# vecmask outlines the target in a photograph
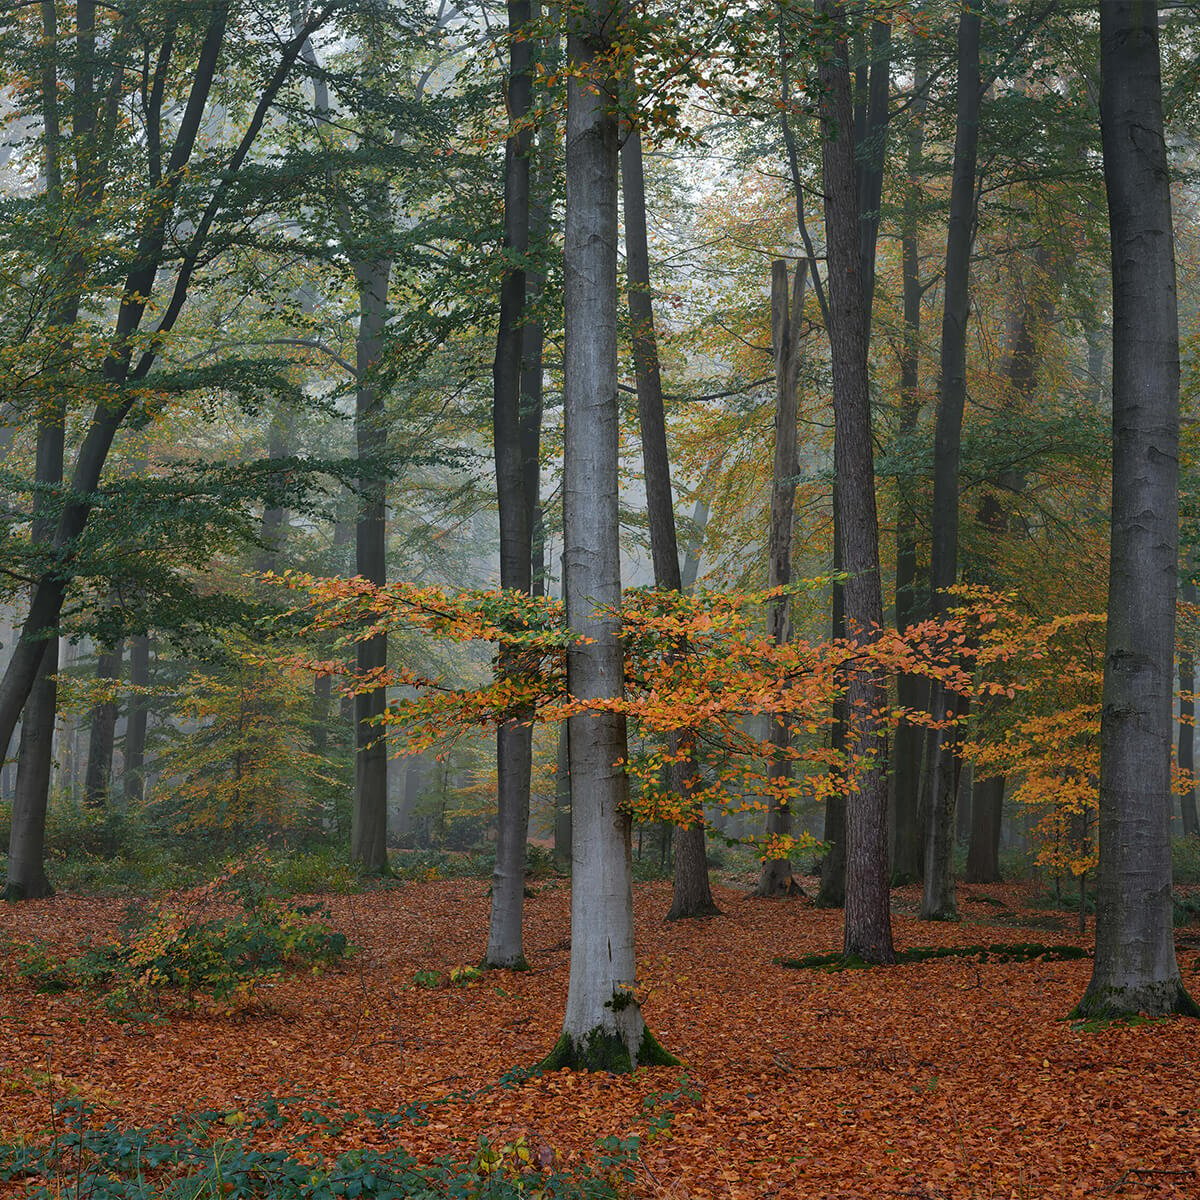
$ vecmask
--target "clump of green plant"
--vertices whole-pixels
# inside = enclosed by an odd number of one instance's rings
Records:
[[[88,946],[82,953],[62,960],[52,959],[43,948],[33,947],[18,963],[20,973],[42,991],[60,991],[77,989],[103,992],[106,1005],[117,1011],[138,1010],[172,995],[193,1005],[203,999],[228,1012],[251,1004],[257,981],[291,967],[326,968],[344,957],[350,949],[346,937],[326,924],[327,912],[319,906],[287,903],[273,894],[264,858],[258,857],[247,863],[234,864],[214,880],[152,907],[131,906],[114,940]]]
[[[1193,836],[1172,839],[1172,878],[1176,884],[1200,884],[1200,837]]]
[[[305,1144],[313,1129],[327,1133],[333,1120],[343,1127],[358,1114],[284,1113],[285,1100],[267,1099],[259,1112],[189,1114],[153,1128],[123,1129],[113,1122],[98,1127],[93,1110],[75,1101],[60,1105],[59,1132],[45,1143],[0,1144],[0,1183],[21,1182],[28,1200],[46,1200],[67,1194],[101,1196],[116,1200],[246,1200],[255,1196],[279,1200],[331,1200],[360,1197],[376,1200],[617,1200],[632,1181],[637,1139],[599,1141],[591,1165],[562,1164],[556,1151],[541,1139],[524,1133],[503,1144],[481,1140],[477,1151],[466,1160],[441,1157],[423,1164],[399,1146],[380,1151],[361,1147],[332,1157]],[[287,1122],[300,1149],[274,1150],[255,1147],[252,1135],[264,1126],[280,1129]],[[420,1118],[420,1114],[364,1114],[386,1126]]]
[[[417,970],[412,978],[415,986],[427,989],[436,989],[446,987],[464,987],[484,977],[486,973],[483,968],[475,966],[454,966],[447,972],[428,969]]]

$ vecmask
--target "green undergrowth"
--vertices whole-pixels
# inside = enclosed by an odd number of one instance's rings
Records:
[[[1089,954],[1083,948],[1069,944],[1047,945],[1036,943],[1004,943],[997,944],[950,947],[919,946],[897,951],[895,958],[897,964],[909,963],[946,958],[969,958],[981,962],[1061,961],[1086,958]],[[808,955],[794,959],[775,959],[777,964],[786,968],[820,970],[831,972],[852,969],[864,969],[880,965],[868,962],[857,956],[831,953]]]
[[[344,958],[351,948],[344,934],[332,929],[325,919],[330,914],[319,905],[305,905],[280,899],[260,862],[250,859],[201,887],[154,905],[131,905],[116,935],[65,958],[52,954],[42,945],[28,945],[18,961],[18,973],[41,992],[89,991],[98,995],[109,1010],[124,1016],[136,1016],[159,1006],[164,999],[179,999],[191,1006],[204,999],[229,1012],[253,1005],[255,985],[263,978],[293,968],[324,970]]]
[[[124,1128],[112,1120],[100,1125],[97,1110],[76,1100],[56,1104],[52,1133],[40,1140],[0,1143],[0,1183],[20,1185],[27,1200],[56,1200],[67,1195],[119,1200],[529,1200],[617,1200],[629,1194],[642,1141],[667,1134],[678,1104],[700,1099],[685,1073],[674,1090],[649,1094],[643,1101],[638,1130],[630,1136],[597,1139],[586,1162],[567,1161],[558,1149],[531,1131],[516,1131],[506,1143],[481,1138],[471,1152],[421,1162],[398,1144],[403,1127],[422,1127],[446,1105],[477,1100],[490,1093],[519,1087],[539,1072],[518,1068],[485,1087],[411,1104],[402,1110],[351,1112],[329,1102],[303,1097],[268,1097],[245,1109],[182,1114],[151,1128]],[[386,1150],[364,1146],[337,1154],[320,1148],[350,1133],[356,1141],[383,1140]]]

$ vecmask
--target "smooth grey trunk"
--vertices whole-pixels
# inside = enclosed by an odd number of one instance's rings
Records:
[[[1196,682],[1194,635],[1194,620],[1189,620],[1186,635],[1182,640],[1179,656],[1179,685],[1181,694],[1178,733],[1177,760],[1180,771],[1194,777],[1195,711],[1194,695]],[[1180,797],[1181,818],[1184,836],[1200,837],[1200,819],[1197,812],[1196,789],[1193,783]],[[1191,556],[1181,578],[1181,598],[1190,605],[1196,605],[1197,591],[1192,572]]]
[[[569,740],[568,723],[562,722],[559,729],[556,758],[554,826],[554,859],[560,870],[568,870],[571,862],[572,826],[571,807],[571,788],[569,758]]]
[[[387,433],[383,399],[373,379],[382,351],[392,262],[386,257],[372,262],[355,262],[359,304],[359,324],[356,341],[356,390],[355,433],[360,470],[356,538],[356,573],[373,584],[386,584],[386,470]],[[385,728],[378,722],[386,710],[386,688],[379,687],[354,697],[355,745],[355,786],[351,833],[351,860],[363,874],[384,874],[388,871],[387,844],[387,749]],[[356,645],[357,668],[360,674],[384,669],[387,661],[387,635],[382,633]],[[383,213],[387,204],[377,199],[376,206]]]
[[[88,754],[84,783],[83,802],[87,807],[102,808],[107,807],[110,792],[118,706],[115,698],[104,698],[92,706],[90,712]],[[98,655],[95,680],[102,689],[110,688],[120,677],[124,651],[124,641],[120,641]]]
[[[566,148],[566,203],[564,256],[565,363],[564,508],[564,574],[568,628],[575,639],[566,653],[568,694],[581,701],[618,699],[623,693],[623,657],[618,610],[621,598],[618,493],[617,295],[618,119],[607,97],[614,81],[587,82],[620,31],[612,0],[587,0],[571,21]],[[573,819],[570,977],[562,1037],[545,1062],[549,1066],[625,1071],[668,1058],[647,1030],[636,991],[629,816],[627,807],[625,715],[601,709],[570,717],[569,750]]]
[[[768,588],[786,587],[792,580],[792,549],[797,468],[798,372],[803,342],[803,312],[807,273],[807,262],[800,260],[791,283],[786,261],[772,263],[771,324],[776,383],[776,394],[770,523],[768,533]],[[786,718],[780,717],[771,721],[768,739],[771,750],[768,763],[768,779],[772,787],[766,821],[766,836],[790,836],[793,818],[786,796],[792,770],[790,729]],[[764,898],[789,894],[792,884],[792,865],[788,857],[764,859],[755,894]],[[771,601],[767,611],[768,634],[778,646],[791,641],[790,597],[786,594]]]
[[[147,697],[136,689],[148,687],[150,682],[150,641],[147,634],[138,634],[130,638],[130,655],[129,679],[131,690],[128,706],[124,744],[122,790],[127,805],[138,805],[145,799],[145,756],[149,705]]]
[[[850,74],[844,31],[844,4],[820,0],[819,10],[833,19],[839,34],[836,46],[819,65],[831,348],[835,431],[835,471],[841,498],[838,547],[846,581],[843,589],[848,637],[869,638],[882,629],[882,602],[868,367],[868,331],[866,321],[866,281],[862,272]],[[846,844],[844,953],[872,962],[894,962],[888,879],[887,777],[887,737],[879,715],[888,703],[883,677],[868,669],[852,668],[847,685],[847,750],[856,785],[846,799]]]
[[[499,321],[493,371],[493,439],[499,516],[501,588],[529,594],[532,586],[532,525],[537,496],[532,494],[525,448],[527,433],[522,417],[522,376],[526,298],[526,257],[529,251],[532,135],[527,122],[532,102],[532,41],[527,32],[532,13],[529,0],[509,0],[507,7],[510,62],[506,98],[508,119],[513,129],[506,141],[503,252],[507,261],[501,283]],[[498,831],[485,966],[523,970],[527,965],[523,948],[524,887],[532,757],[532,714],[524,705],[497,729]],[[522,653],[501,647],[496,668],[502,676],[517,677],[521,671]]]
[[[1149,0],[1108,0],[1100,5],[1101,57],[1101,127],[1112,258],[1113,332],[1113,467],[1109,589],[1101,735],[1096,947],[1092,978],[1077,1011],[1086,1016],[1118,1017],[1200,1012],[1182,984],[1174,946],[1170,838],[1172,717],[1178,520],[1179,344],[1169,170],[1163,132],[1157,5]]]
[[[933,504],[931,524],[930,614],[937,618],[948,608],[945,590],[956,585],[958,572],[959,472],[962,422],[966,396],[967,323],[969,316],[969,281],[975,210],[978,134],[981,96],[980,61],[981,0],[963,0],[957,36],[957,115],[945,267],[938,412],[935,431]],[[953,868],[955,795],[960,772],[957,726],[938,731],[933,741],[925,831],[924,886],[919,916],[927,920],[951,920],[957,917]],[[958,715],[960,708],[956,695],[935,682],[931,688],[931,711],[940,720]]]
[[[621,151],[621,184],[624,209],[627,280],[627,305],[630,319],[650,538],[656,588],[676,592],[683,591],[671,481],[659,358],[655,330],[651,287],[644,172],[640,129],[636,125],[628,130]],[[676,826],[674,833],[673,896],[667,919],[700,918],[720,913],[712,896],[707,863],[707,846],[703,812],[699,812],[690,824]],[[669,764],[667,786],[686,800],[690,799],[695,766],[690,759]],[[674,753],[690,735],[685,729],[671,735],[669,749]]]

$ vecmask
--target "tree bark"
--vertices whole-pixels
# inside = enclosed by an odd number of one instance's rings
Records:
[[[1101,53],[1101,125],[1112,256],[1113,320],[1113,459],[1111,557],[1101,735],[1099,855],[1095,957],[1092,978],[1077,1011],[1091,1018],[1200,1012],[1183,987],[1176,958],[1172,922],[1170,823],[1173,673],[1178,524],[1179,349],[1169,176],[1163,131],[1157,5],[1149,0],[1108,0],[1100,5]]]
[[[791,583],[797,461],[798,373],[803,331],[803,309],[808,264],[801,259],[791,285],[786,261],[773,262],[771,296],[772,336],[776,382],[771,514],[768,535],[768,588],[784,587]],[[766,822],[767,837],[791,835],[792,814],[785,795],[792,772],[790,727],[784,717],[772,720],[768,739],[771,749],[767,777],[772,786]],[[792,866],[788,857],[764,859],[755,894],[764,898],[787,895],[792,885]],[[791,640],[790,596],[784,595],[772,601],[768,609],[768,633],[778,646]]]
[[[93,808],[107,807],[110,791],[118,706],[115,699],[103,699],[91,707],[88,754],[84,785],[84,805]],[[96,680],[102,688],[119,680],[124,652],[124,641],[118,641],[112,647],[101,652],[97,659]]]
[[[948,606],[945,591],[958,581],[959,467],[962,422],[966,395],[966,360],[970,265],[974,216],[980,99],[980,0],[964,0],[959,21],[957,45],[957,118],[945,265],[939,403],[935,433],[930,615],[939,617]],[[955,796],[959,776],[957,727],[952,725],[936,734],[929,777],[923,892],[920,915],[925,920],[954,920],[957,916],[953,870]],[[961,711],[955,695],[936,683],[931,688],[931,710],[938,719],[954,718]]]
[[[844,32],[844,5],[833,0],[821,0],[820,10],[834,19],[840,36],[832,54],[823,57],[819,70],[825,189],[825,218],[828,264],[831,357],[833,376],[835,433],[835,471],[841,495],[839,545],[842,568],[847,574],[844,590],[847,633],[850,638],[868,638],[882,628],[882,604],[867,355],[868,335],[860,241],[850,76]],[[871,962],[894,962],[889,905],[887,807],[887,738],[879,716],[887,702],[886,687],[879,674],[862,668],[852,670],[847,687],[847,744],[856,785],[846,800],[846,878],[844,952]]]
[[[506,98],[508,119],[513,129],[506,141],[503,249],[507,260],[501,284],[499,322],[493,372],[493,435],[500,531],[500,587],[529,594],[532,586],[532,498],[525,451],[526,432],[522,411],[522,369],[526,299],[525,259],[529,250],[532,134],[526,122],[532,105],[532,39],[527,36],[532,9],[528,0],[510,0],[507,6],[510,61]],[[523,706],[497,729],[498,832],[485,966],[523,970],[527,966],[523,949],[524,888],[532,757],[531,713]],[[502,676],[515,677],[520,671],[522,654],[501,648],[496,669]]]
[[[611,0],[587,0],[571,20],[568,54],[570,65],[566,146],[565,307],[564,568],[568,627],[573,638],[566,657],[569,695],[580,700],[612,700],[623,695],[623,662],[618,611],[621,597],[618,494],[617,297],[617,118],[610,97],[616,93],[615,79],[594,78],[620,29]],[[646,1028],[636,991],[627,777],[621,764],[627,752],[624,714],[599,709],[570,717],[569,746],[573,820],[570,978],[562,1037],[544,1065],[629,1072],[639,1065],[670,1060]]]
[[[1005,781],[1005,776],[992,776],[973,781],[970,838],[966,866],[965,879],[967,883],[984,884],[1001,882],[999,858],[1000,839]]]
[[[132,689],[128,707],[124,746],[122,789],[127,805],[140,805],[145,797],[145,758],[148,709],[147,697],[139,694],[136,689],[150,686],[150,640],[147,634],[137,634],[130,639],[130,682]]]
[[[386,484],[385,458],[387,439],[383,398],[372,378],[381,356],[392,262],[387,257],[370,262],[355,262],[359,301],[359,325],[356,341],[356,395],[355,428],[360,473],[356,538],[356,574],[379,586],[386,583]],[[355,787],[351,834],[351,860],[363,874],[386,874],[388,870],[387,845],[387,749],[385,728],[378,722],[386,710],[386,689],[379,687],[355,696]],[[387,661],[387,635],[381,633],[357,645],[357,668],[360,674],[384,669]],[[386,212],[386,203],[379,199],[375,204],[380,213]]]
[[[628,130],[621,152],[621,181],[624,206],[627,279],[627,304],[630,317],[648,517],[655,583],[658,589],[680,592],[682,587],[659,360],[655,331],[651,288],[644,173],[640,130],[636,125]],[[708,875],[706,833],[702,812],[691,822],[674,829],[674,897],[666,919],[700,918],[718,914]],[[688,761],[672,763],[668,769],[668,787],[688,800],[694,765]],[[678,731],[671,739],[674,752],[686,731]]]

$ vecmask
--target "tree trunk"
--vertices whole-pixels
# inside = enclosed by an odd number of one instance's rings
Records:
[[[659,361],[655,332],[650,276],[645,188],[640,129],[629,128],[621,153],[621,180],[624,205],[627,278],[627,297],[636,380],[646,496],[655,585],[658,589],[680,592],[682,588]],[[674,829],[674,890],[668,920],[712,916],[719,912],[711,893],[706,854],[706,835],[702,812],[690,823]],[[694,768],[688,761],[670,765],[668,786],[687,800]],[[685,730],[672,736],[671,751],[676,750]]]
[[[621,595],[619,548],[617,354],[617,117],[606,96],[615,91],[615,80],[589,82],[618,34],[609,0],[587,0],[571,22],[566,149],[565,292],[564,570],[568,626],[573,638],[566,657],[569,695],[583,701],[620,698],[623,687],[623,659],[618,611]],[[624,714],[600,710],[571,716],[569,738],[573,828],[570,977],[562,1038],[546,1060],[546,1066],[621,1071],[670,1060],[645,1026],[636,990],[627,779],[622,764],[627,752]]]
[[[527,36],[531,13],[529,0],[512,0],[507,4],[510,64],[507,88],[507,115],[515,129],[505,143],[504,251],[507,261],[501,284],[499,322],[493,372],[493,428],[500,534],[500,587],[530,594],[532,579],[532,515],[536,497],[531,497],[524,443],[526,433],[522,419],[522,369],[526,291],[525,258],[529,249],[531,131],[526,123],[531,106],[532,39]],[[531,712],[524,706],[497,730],[498,832],[485,966],[523,970],[526,966],[522,938],[526,849],[528,837],[532,751]],[[496,669],[503,676],[519,675],[522,654],[501,648]]]
[[[149,707],[147,697],[139,694],[136,689],[148,687],[150,682],[150,643],[148,635],[140,634],[130,638],[130,684],[133,689],[129,700],[124,744],[122,790],[127,805],[140,805],[145,797],[145,757],[148,713]]]
[[[1200,1016],[1200,1010],[1184,989],[1176,958],[1172,922],[1170,822],[1173,667],[1178,525],[1179,350],[1169,177],[1163,132],[1157,3],[1110,0],[1101,4],[1101,126],[1112,254],[1113,320],[1113,460],[1111,558],[1101,734],[1099,855],[1095,957],[1092,977],[1077,1012],[1092,1017],[1156,1016],[1179,1012]]]
[[[559,732],[556,759],[554,828],[554,858],[560,870],[568,870],[571,863],[572,825],[571,810],[571,786],[569,762],[569,735],[567,722],[561,722]]]
[[[867,355],[866,292],[861,259],[850,75],[844,32],[844,6],[831,0],[821,0],[820,10],[834,19],[840,35],[835,49],[820,63],[821,108],[835,431],[835,471],[841,495],[839,550],[846,581],[844,587],[846,625],[850,637],[869,637],[882,628],[882,604]],[[889,905],[887,806],[887,737],[879,716],[888,701],[883,678],[868,670],[853,669],[847,687],[847,742],[855,783],[846,800],[846,878],[844,952],[872,962],[894,962]]]
[[[997,883],[1001,881],[999,860],[1000,838],[1005,782],[1005,776],[991,776],[974,781],[971,812],[972,817],[965,877],[967,883]]]
[[[386,478],[385,459],[387,440],[383,399],[372,378],[381,354],[391,267],[389,258],[355,265],[360,311],[356,348],[356,442],[360,466],[355,571],[366,580],[381,585],[386,582]],[[363,874],[386,874],[388,870],[387,847],[387,752],[385,728],[378,722],[386,710],[386,689],[379,687],[355,696],[355,787],[351,835],[351,860]],[[357,645],[357,668],[360,674],[384,669],[387,661],[387,635],[381,633]],[[387,206],[378,201],[381,212]]]
[[[1181,695],[1177,758],[1179,768],[1190,776],[1194,776],[1195,706],[1193,697],[1196,681],[1194,639],[1194,616],[1189,620],[1179,655],[1179,683]],[[1200,819],[1197,812],[1196,789],[1193,783],[1180,798],[1181,816],[1184,836],[1200,837]],[[1190,560],[1182,574],[1181,598],[1190,605],[1196,605],[1197,591]]]
[[[787,262],[775,261],[772,267],[772,336],[776,383],[771,515],[768,536],[768,588],[782,587],[791,583],[797,462],[798,374],[803,328],[803,308],[808,265],[802,260],[797,266],[793,284],[789,284]],[[771,751],[767,775],[772,786],[766,824],[767,836],[789,836],[793,817],[785,795],[792,772],[790,729],[785,717],[772,720],[769,735]],[[762,897],[775,897],[788,894],[792,883],[792,866],[788,857],[764,859],[755,894]],[[770,602],[768,613],[768,633],[778,646],[791,640],[790,598],[785,595]]]
[[[958,28],[957,119],[945,266],[939,403],[935,433],[930,615],[939,617],[948,606],[945,591],[958,581],[959,467],[962,422],[966,395],[966,361],[970,263],[974,217],[980,98],[980,0],[964,0]],[[957,916],[953,870],[955,794],[959,775],[957,725],[939,731],[934,739],[927,807],[924,884],[920,915],[925,920],[954,920]],[[940,719],[959,714],[960,706],[955,695],[936,683],[932,687],[931,711]]]
[[[115,699],[103,699],[91,707],[88,755],[84,786],[84,805],[93,808],[107,807],[110,789],[118,706]],[[124,648],[123,642],[119,641],[110,649],[106,649],[97,657],[96,680],[102,689],[120,679]]]

